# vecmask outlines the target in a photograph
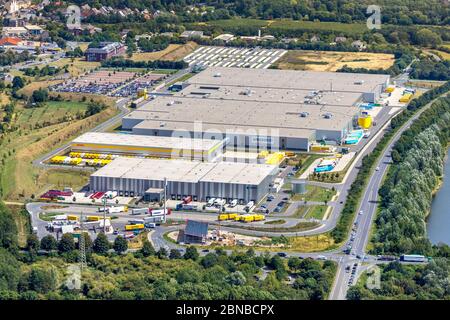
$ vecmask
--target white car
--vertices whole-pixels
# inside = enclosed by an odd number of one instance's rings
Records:
[[[379,171],[381,169],[378,167],[376,167],[376,171]]]
[[[359,215],[362,215],[363,214],[363,210],[361,210],[360,212],[359,210]]]

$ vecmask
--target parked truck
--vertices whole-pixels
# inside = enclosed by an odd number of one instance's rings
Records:
[[[131,210],[131,215],[135,215],[148,214],[149,212],[149,208],[136,208]]]
[[[126,231],[143,230],[145,228],[144,224],[131,224],[129,225],[125,225],[125,229]]]
[[[183,198],[183,204],[187,204],[191,202],[192,202],[192,198],[191,196],[187,196]]]
[[[164,213],[164,209],[160,209],[156,210],[152,209],[149,209],[149,214],[152,216],[158,216],[166,214],[166,215],[170,215],[172,211],[169,207]]]

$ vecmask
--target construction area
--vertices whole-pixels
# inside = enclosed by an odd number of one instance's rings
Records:
[[[200,67],[225,67],[246,68],[267,69],[282,57],[288,51],[280,49],[246,48],[211,46],[203,46],[198,48],[193,52],[184,57],[184,61],[186,62],[191,66],[196,65]]]

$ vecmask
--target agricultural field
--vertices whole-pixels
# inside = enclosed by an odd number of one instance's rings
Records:
[[[195,42],[188,42],[184,45],[180,44],[170,44],[166,49],[159,51],[154,52],[150,52],[134,53],[130,60],[137,61],[153,61],[157,60],[176,61],[181,60],[185,56],[190,53],[194,51],[198,46]]]
[[[387,69],[393,65],[395,61],[394,55],[390,54],[359,52],[345,52],[323,51],[315,51],[289,50],[274,66],[279,69],[305,70],[318,71],[329,71],[333,72],[341,68],[345,65],[352,68],[383,69]]]

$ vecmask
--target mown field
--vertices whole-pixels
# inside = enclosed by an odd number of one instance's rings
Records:
[[[393,65],[395,61],[394,55],[390,54],[359,52],[344,52],[322,51],[289,50],[275,65],[276,68],[281,69],[301,70],[322,71],[329,71],[333,72],[341,68],[345,65],[352,68],[380,69],[378,68],[387,69]]]
[[[148,52],[134,53],[131,58],[131,60],[136,61],[153,61],[157,60],[176,61],[181,60],[185,56],[195,50],[199,46],[194,42],[188,42],[184,45],[180,44],[171,44],[165,49],[160,51],[152,52]]]

